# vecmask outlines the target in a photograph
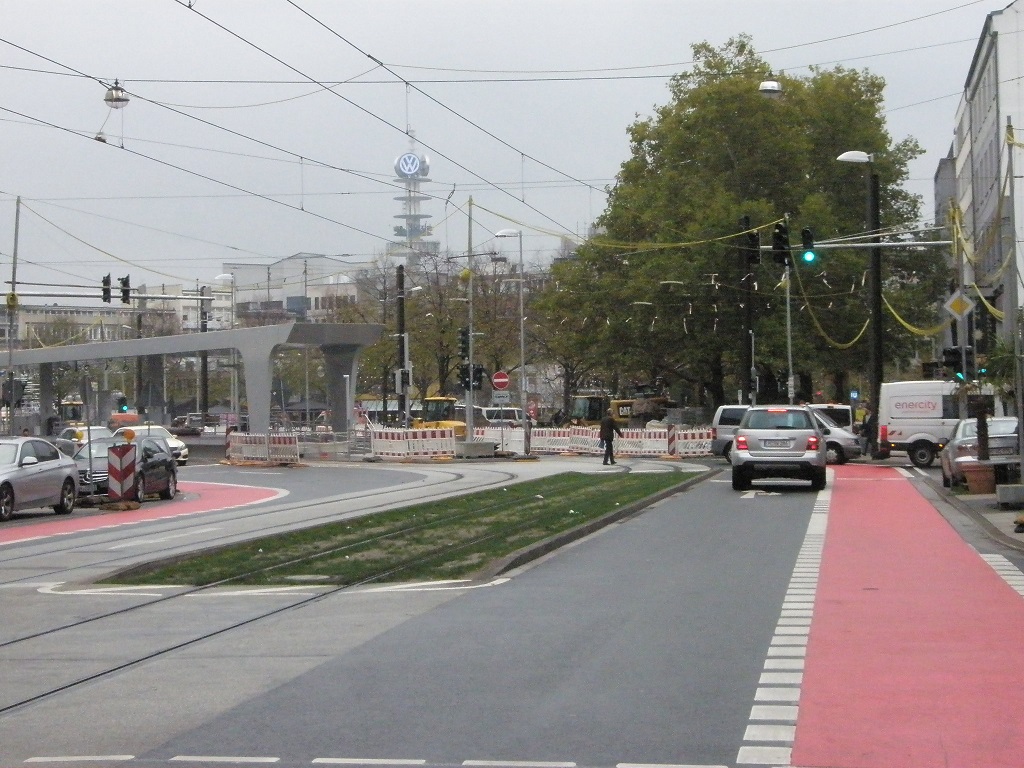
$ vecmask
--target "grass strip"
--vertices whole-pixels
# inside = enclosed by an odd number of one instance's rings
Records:
[[[106,580],[111,584],[187,584],[199,586],[229,580],[234,584],[265,585],[295,584],[297,580],[336,585],[355,584],[382,574],[380,581],[428,580],[462,578],[485,569],[490,563],[520,549],[596,519],[621,507],[681,483],[693,476],[679,471],[642,474],[583,475],[573,472],[540,479],[258,539],[142,568]]]

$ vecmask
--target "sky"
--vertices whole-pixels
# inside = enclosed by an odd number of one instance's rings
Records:
[[[629,155],[628,127],[668,101],[668,77],[688,69],[692,44],[705,41],[716,47],[744,32],[775,71],[803,77],[812,65],[866,69],[886,79],[885,114],[894,141],[913,135],[926,152],[911,165],[909,191],[922,196],[932,217],[932,176],[951,144],[955,111],[987,13],[1005,8],[1006,0],[860,0],[359,0],[0,0],[0,276],[10,282],[15,245],[22,304],[97,305],[102,275],[130,276],[132,285],[216,285],[226,262],[270,263],[297,253],[345,254],[364,262],[382,253],[401,220],[393,161],[410,149],[409,128],[431,165],[423,207],[443,251],[497,250],[518,257],[516,238],[491,239],[500,229],[520,229],[526,263],[546,263],[558,249],[561,235],[579,238],[606,207],[606,190]],[[124,109],[108,109],[103,96],[116,77],[131,97]],[[85,294],[98,297],[36,298],[31,293]]]

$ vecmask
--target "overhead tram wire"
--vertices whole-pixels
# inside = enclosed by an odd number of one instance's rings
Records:
[[[507,195],[545,219],[568,233],[572,233],[572,229],[554,219],[534,206],[521,200],[507,190],[492,184],[492,182],[430,144],[417,139],[417,143],[483,182],[490,184],[496,190],[503,194]],[[323,86],[324,84],[244,37],[202,13],[182,0],[173,0],[179,5],[186,8],[233,37],[296,73],[306,78],[311,82]],[[335,91],[328,89],[328,92],[367,115],[407,137],[407,131]],[[364,54],[376,62],[381,63],[370,55]],[[348,44],[353,45],[339,36],[337,36]]]

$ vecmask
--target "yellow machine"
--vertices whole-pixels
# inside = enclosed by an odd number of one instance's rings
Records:
[[[421,416],[412,420],[412,428],[426,428],[453,429],[457,437],[465,437],[466,431],[465,411],[464,406],[458,405],[455,397],[449,397],[436,396],[423,398]]]

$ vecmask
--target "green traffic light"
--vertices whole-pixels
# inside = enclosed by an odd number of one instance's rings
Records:
[[[802,253],[802,260],[806,263],[813,263],[816,259],[816,255],[815,251],[811,250],[807,250]]]

